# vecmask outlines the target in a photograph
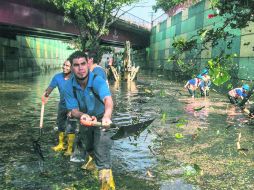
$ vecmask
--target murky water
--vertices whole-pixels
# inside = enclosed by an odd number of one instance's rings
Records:
[[[180,84],[168,81],[157,75],[140,74],[137,81],[129,84],[125,83],[111,83],[110,87],[115,101],[115,113],[122,113],[137,116],[155,117],[156,119],[149,128],[137,137],[126,138],[115,141],[112,153],[113,171],[118,189],[124,190],[151,189],[171,190],[172,189],[254,189],[253,152],[253,127],[244,123],[246,119],[239,110],[228,104],[225,97],[212,92],[210,97],[192,100],[188,98],[187,93]],[[51,151],[50,147],[56,144],[57,133],[53,130],[56,125],[56,112],[58,101],[58,91],[54,91],[45,107],[44,128],[40,143],[45,159],[44,163],[34,152],[32,145],[33,140],[39,137],[40,98],[50,81],[54,73],[50,73],[31,78],[12,81],[1,81],[0,86],[1,110],[0,138],[0,189],[98,189],[98,182],[93,175],[80,169],[81,163],[72,163],[64,156]],[[240,143],[242,150],[237,150],[236,144],[239,139],[239,133],[241,133]]]

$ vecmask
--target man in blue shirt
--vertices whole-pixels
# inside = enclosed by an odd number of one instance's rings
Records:
[[[209,89],[211,85],[210,75],[209,77],[208,72],[208,70],[207,69],[203,69],[201,74],[199,76],[201,75],[202,77],[202,79],[200,83],[200,87],[199,85],[200,89],[201,97],[205,96],[209,96]]]
[[[101,121],[103,125],[109,125],[111,122],[112,124],[111,117],[113,109],[113,102],[109,88],[105,80],[101,76],[96,76],[91,72],[89,70],[87,62],[87,56],[84,52],[76,51],[70,56],[71,66],[72,72],[73,70],[74,77],[66,83],[65,88],[65,98],[67,109],[71,111],[71,116],[78,119],[90,121],[97,120]],[[115,186],[111,169],[110,152],[112,145],[112,141],[109,134],[107,132],[95,127],[90,127],[80,126],[79,133],[81,144],[85,151],[93,154],[96,166],[99,170],[99,179],[101,183],[101,189],[110,189],[114,190]]]
[[[76,122],[74,121],[69,121],[68,116],[67,118],[68,111],[66,107],[65,101],[64,98],[64,87],[66,83],[71,77],[71,64],[69,60],[66,60],[62,66],[63,72],[56,74],[51,81],[51,82],[43,95],[43,99],[47,99],[53,90],[53,89],[57,87],[59,91],[60,95],[60,101],[58,107],[57,123],[59,134],[59,142],[57,146],[51,148],[55,151],[61,151],[66,149],[64,145],[64,138],[66,132],[68,139],[68,146],[67,150],[64,154],[64,155],[69,156],[72,152],[73,144],[75,137]]]
[[[188,81],[187,82],[184,87],[185,88],[187,88],[189,93],[190,93],[191,97],[194,98],[195,96],[196,89],[200,86],[201,78],[202,78],[199,74],[196,78],[192,79],[191,79]]]
[[[243,100],[245,96],[246,98],[247,94],[248,90],[249,92],[249,86],[248,84],[244,84],[241,88],[237,88],[233,89],[228,92],[228,98],[232,104],[237,104],[239,99]]]
[[[93,51],[89,51],[88,54],[88,66],[90,70],[91,71],[96,75],[100,76],[106,81],[107,81],[107,77],[106,72],[99,64],[100,60],[100,57],[97,52]]]

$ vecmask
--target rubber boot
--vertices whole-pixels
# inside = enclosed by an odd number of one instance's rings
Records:
[[[70,156],[72,154],[74,139],[75,141],[75,134],[69,134],[67,135],[68,139],[68,146],[66,152],[63,154],[66,156]]]
[[[88,159],[88,160],[81,168],[85,170],[92,171],[96,169],[95,162],[94,164],[93,159],[89,154]]]
[[[101,186],[100,190],[115,190],[115,183],[113,178],[112,171],[111,169],[103,169],[99,171],[99,178],[101,185]]]
[[[57,146],[51,148],[55,151],[60,151],[65,150],[64,143],[64,132],[59,132],[59,142]]]

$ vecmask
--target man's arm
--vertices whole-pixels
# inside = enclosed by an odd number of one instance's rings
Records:
[[[104,102],[105,108],[104,117],[112,118],[111,117],[113,109],[113,101],[111,96],[107,96],[104,98]]]
[[[49,87],[45,90],[44,95],[45,97],[49,97],[49,96],[53,90],[55,88]]]

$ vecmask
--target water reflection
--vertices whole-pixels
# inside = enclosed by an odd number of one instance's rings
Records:
[[[51,189],[58,188],[62,189],[78,182],[80,179],[85,180],[83,172],[78,164],[70,163],[68,159],[62,155],[51,151],[50,147],[55,144],[57,135],[53,129],[56,125],[56,112],[59,98],[58,91],[54,90],[51,95],[48,102],[45,106],[44,123],[43,133],[41,137],[40,144],[46,162],[42,162],[34,152],[32,145],[33,140],[39,138],[39,124],[41,101],[41,95],[47,87],[51,79],[55,72],[26,79],[21,79],[13,81],[1,81],[0,86],[1,122],[0,129],[1,133],[0,140],[1,145],[0,150],[0,181],[0,189]],[[134,140],[134,137],[122,139],[116,142],[112,151],[113,165],[114,176],[120,181],[126,181],[118,177],[124,173],[129,174],[130,170],[134,176],[129,176],[130,180],[134,180],[144,188],[150,186],[149,183],[143,183],[141,178],[134,179],[133,177],[145,173],[146,168],[149,168],[156,163],[156,158],[152,157],[147,146],[152,143],[153,136],[144,132],[140,137]],[[140,103],[134,100],[141,98],[135,82],[127,83],[116,83],[112,82],[110,86],[115,104],[114,117],[123,117],[124,114],[130,116],[138,117],[142,115],[146,115],[145,111],[139,112]],[[84,188],[89,183],[81,182],[80,186]],[[117,186],[121,187],[121,183]]]

